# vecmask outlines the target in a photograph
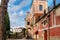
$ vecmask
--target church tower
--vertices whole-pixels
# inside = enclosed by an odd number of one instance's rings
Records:
[[[47,0],[33,0],[33,4],[31,8],[31,10],[32,10],[34,14],[44,14],[44,10],[48,11],[46,10],[47,8]]]
[[[31,9],[31,14],[35,17],[33,18],[34,22],[34,24],[37,20],[38,19],[43,15],[44,15],[44,11],[45,9],[47,13],[47,6],[48,8],[47,1],[48,0],[33,0],[32,6]]]

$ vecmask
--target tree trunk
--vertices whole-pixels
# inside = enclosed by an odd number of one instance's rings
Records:
[[[6,31],[5,20],[5,15],[7,11],[7,6],[8,0],[1,0],[0,11],[0,40],[6,40]]]

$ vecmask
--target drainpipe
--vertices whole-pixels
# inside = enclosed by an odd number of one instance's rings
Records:
[[[56,0],[53,0],[54,9],[53,13],[53,17],[54,25],[56,25],[56,10],[55,12],[56,9],[55,8],[56,4]]]
[[[48,23],[49,21],[48,26],[49,24],[48,29],[48,31],[49,35],[48,33],[49,40],[50,40],[50,14],[49,12],[48,19]],[[48,13],[49,11],[49,6],[48,8]]]

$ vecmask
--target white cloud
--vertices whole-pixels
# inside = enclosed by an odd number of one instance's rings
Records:
[[[15,13],[12,14],[12,16],[16,17],[17,15],[16,11]]]
[[[14,12],[19,10],[25,6],[29,5],[31,2],[30,1],[32,0],[23,0],[20,4],[16,6],[17,5],[11,6],[13,7],[9,9]],[[8,2],[12,4],[14,1],[12,3],[10,2],[12,1]],[[15,0],[15,1],[16,1],[17,0]]]
[[[24,19],[20,19],[19,21],[20,16],[19,18],[18,15],[15,11],[15,13],[9,15],[10,17],[10,21],[11,25],[10,23],[11,27],[24,27],[25,21],[24,23]],[[24,11],[19,12],[22,13]]]
[[[17,1],[15,0],[9,0],[9,4],[12,4]]]
[[[25,12],[21,11],[19,13],[20,16],[23,16],[23,13]]]
[[[13,5],[14,2],[16,2],[16,0],[9,0],[8,6],[8,10],[10,18],[10,21],[11,25],[10,23],[11,27],[21,27],[19,26],[24,27],[25,25],[25,21],[23,19],[25,18],[20,18],[19,16],[22,16],[23,17],[23,15],[27,14],[23,12],[25,11],[16,12],[20,10],[25,6],[29,5],[31,0],[24,0],[18,5]],[[19,0],[17,0],[17,1],[18,1]],[[18,15],[18,14],[19,14],[20,15]]]
[[[17,13],[12,13],[14,14],[10,14],[10,21],[15,22],[17,22],[15,21],[19,18],[18,17]]]

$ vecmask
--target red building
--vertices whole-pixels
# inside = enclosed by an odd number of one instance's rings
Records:
[[[47,1],[45,0],[46,1],[42,0],[37,0],[39,1],[34,0],[33,4],[31,8],[31,15],[33,16],[28,18],[32,20],[30,21],[32,22],[26,20],[28,25],[28,21],[29,22],[29,26],[25,26],[32,29],[29,31],[32,32],[30,33],[35,40],[60,40],[60,20],[59,22],[60,18],[60,4],[59,4],[51,9],[50,7],[48,12],[47,8],[46,10],[47,6]],[[26,19],[28,19],[27,17]]]
[[[57,6],[46,13],[40,18],[37,18],[38,22],[37,20],[35,24],[37,26],[35,26],[37,30],[35,31],[38,31],[39,39],[40,40],[44,40],[42,39],[47,40],[60,40],[60,11],[59,13],[60,9],[60,4],[57,5]]]

